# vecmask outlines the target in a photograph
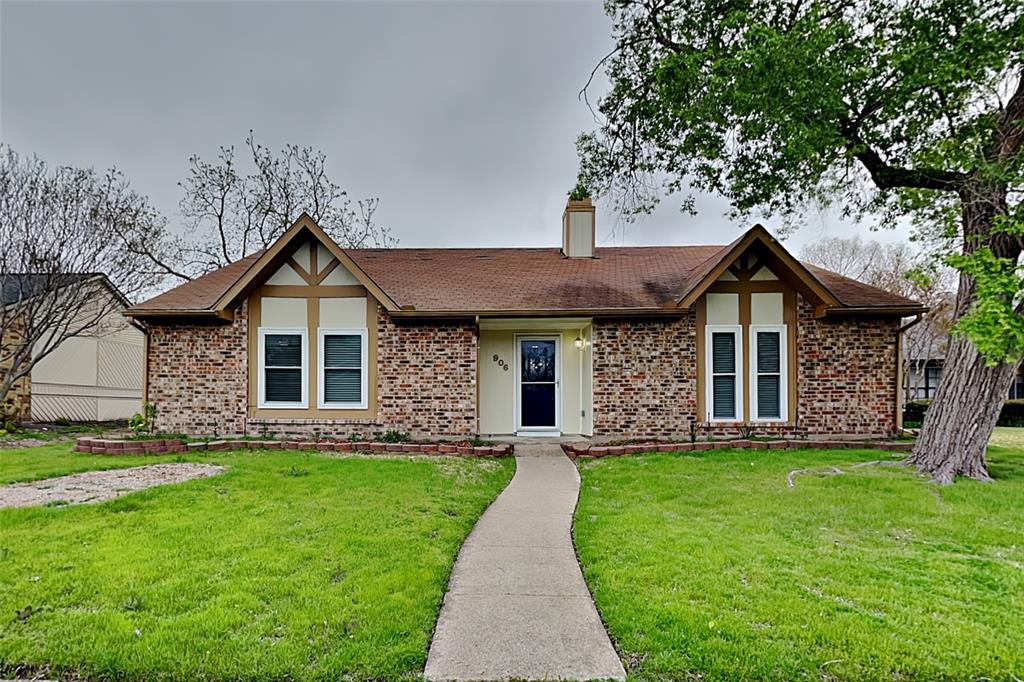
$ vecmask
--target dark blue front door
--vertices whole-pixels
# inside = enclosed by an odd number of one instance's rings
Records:
[[[556,403],[557,377],[556,373],[557,347],[555,339],[537,339],[523,338],[519,340],[520,366],[520,428],[553,428],[557,427],[556,416]]]

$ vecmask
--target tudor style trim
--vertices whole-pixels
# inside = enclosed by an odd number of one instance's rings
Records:
[[[249,267],[246,271],[211,307],[215,311],[228,310],[258,285],[261,276],[287,262],[293,250],[288,248],[306,232],[323,245],[388,311],[397,311],[400,307],[374,282],[365,273],[316,223],[307,213],[303,212],[293,225]],[[314,276],[307,273],[304,277],[308,282]],[[315,248],[312,258],[316,259]],[[301,277],[304,273],[297,270]]]
[[[779,244],[777,240],[761,225],[757,224],[738,239],[710,259],[706,267],[702,267],[704,274],[691,284],[675,301],[680,308],[690,308],[735,261],[739,255],[747,252],[756,244],[760,245],[772,256],[765,262],[779,278],[794,279],[794,286],[816,304],[832,308],[844,308],[843,304],[801,263]]]

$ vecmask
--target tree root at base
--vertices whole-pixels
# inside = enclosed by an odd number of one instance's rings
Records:
[[[823,468],[807,468],[797,469],[790,471],[786,478],[787,487],[791,489],[795,488],[795,477],[800,475],[833,476],[842,475],[847,472],[836,466],[831,466]],[[857,469],[869,466],[909,466],[910,462],[906,459],[901,460],[875,460],[856,463],[849,466],[850,469]]]

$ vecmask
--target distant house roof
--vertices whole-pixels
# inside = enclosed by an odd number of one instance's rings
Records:
[[[12,273],[0,273],[0,304],[4,306],[21,302],[57,287],[69,286],[97,278],[101,278],[112,291],[128,305],[128,302],[106,276],[100,273],[64,273],[60,274]]]
[[[343,249],[332,243],[327,244],[386,307],[396,315],[597,314],[652,314],[678,311],[681,298],[694,291],[729,258],[743,239],[771,247],[782,266],[795,270],[810,292],[831,313],[848,311],[896,315],[923,311],[921,304],[795,260],[759,225],[728,246],[597,247],[594,258],[566,259],[558,248],[449,248]],[[304,227],[320,240],[327,237],[306,215],[270,249],[246,257],[128,310],[127,314],[138,317],[216,315],[246,292],[247,283],[281,262],[280,254],[272,253],[285,240],[298,238]]]

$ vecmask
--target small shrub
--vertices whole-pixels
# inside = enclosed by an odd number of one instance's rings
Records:
[[[129,428],[134,435],[150,434],[152,431],[156,415],[156,406],[152,403],[146,400],[143,404],[141,413],[135,413],[131,418],[128,423]]]
[[[906,403],[904,407],[903,419],[904,425],[911,423],[921,424],[923,422],[925,413],[928,407],[931,403],[931,400],[920,400]]]
[[[588,198],[592,195],[581,179],[580,179],[572,190],[568,191],[568,198],[573,201],[581,201]]]
[[[360,433],[351,433],[348,437],[349,442],[365,442],[364,436]]]
[[[395,430],[389,430],[380,436],[380,442],[389,443],[404,443],[409,441],[409,434]]]

